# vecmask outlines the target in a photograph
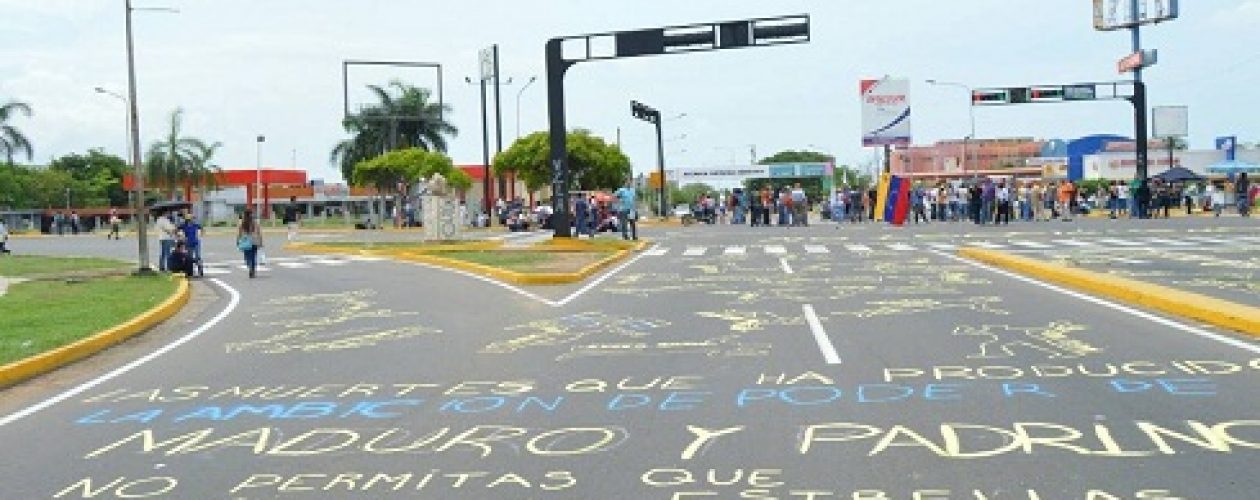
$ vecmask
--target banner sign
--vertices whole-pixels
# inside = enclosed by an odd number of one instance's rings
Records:
[[[1152,109],[1153,129],[1153,136],[1159,138],[1184,137],[1188,137],[1188,108],[1185,106],[1157,106]]]
[[[1147,25],[1173,20],[1179,18],[1179,0],[1137,0],[1136,5],[1137,10],[1135,13],[1133,0],[1093,0],[1093,22],[1095,30],[1104,31],[1110,31],[1130,28],[1134,26]]]
[[[909,94],[910,86],[909,80],[884,78],[879,80],[860,80],[860,93],[862,116],[863,146],[880,146],[887,145],[908,146],[911,142],[911,111]]]
[[[1225,161],[1230,162],[1236,161],[1236,152],[1237,136],[1227,136],[1225,137],[1220,137],[1216,138],[1216,149],[1219,150],[1224,151],[1226,156]]]

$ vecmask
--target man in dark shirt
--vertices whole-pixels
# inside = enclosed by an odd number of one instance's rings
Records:
[[[288,241],[295,241],[298,236],[299,219],[300,217],[297,203],[296,196],[291,196],[289,204],[284,208],[283,222],[286,226],[288,231],[287,236]]]

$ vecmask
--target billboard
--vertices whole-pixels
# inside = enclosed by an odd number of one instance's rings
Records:
[[[889,145],[908,146],[911,142],[910,100],[909,95],[910,85],[909,80],[884,78],[879,80],[860,80],[860,92],[862,116],[863,146],[878,146]]]
[[[1137,25],[1148,25],[1176,19],[1179,15],[1179,0],[1137,0],[1135,13],[1133,0],[1093,0],[1093,17],[1094,29],[1102,31],[1110,31],[1130,28]]]
[[[1153,127],[1153,136],[1157,138],[1182,137],[1188,137],[1188,108],[1185,106],[1157,106],[1152,109]]]

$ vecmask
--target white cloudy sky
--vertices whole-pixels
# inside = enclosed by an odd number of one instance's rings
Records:
[[[541,80],[522,95],[520,119],[524,133],[546,128],[543,44],[550,36],[798,13],[812,14],[813,43],[805,45],[638,59],[578,65],[567,76],[569,124],[612,138],[621,126],[624,147],[640,171],[654,168],[655,150],[653,128],[629,116],[628,101],[638,99],[685,118],[667,123],[667,146],[671,166],[696,166],[748,161],[750,144],[763,156],[779,149],[819,147],[853,164],[871,158],[861,147],[856,80],[887,75],[912,78],[916,143],[966,135],[967,97],[961,90],[922,83],[930,78],[990,86],[1119,79],[1114,62],[1129,51],[1128,33],[1093,31],[1090,0],[446,0],[137,0],[137,6],[175,6],[180,14],[136,13],[136,35],[143,144],[158,137],[165,115],[178,105],[186,108],[188,133],[225,144],[218,162],[226,168],[255,166],[255,135],[266,134],[263,164],[286,168],[294,160],[316,178],[339,179],[326,157],[340,137],[342,59],[414,60],[440,62],[445,68],[446,101],[454,107],[453,122],[462,130],[449,151],[457,163],[481,163],[478,90],[463,80],[477,72],[477,50],[495,42],[501,46],[503,75],[519,82],[503,90],[504,141],[514,139],[518,83],[536,74]],[[37,116],[15,120],[34,142],[37,162],[96,146],[120,154],[124,151],[124,112],[120,102],[93,92],[95,86],[125,91],[123,0],[0,0],[0,99],[30,102]],[[1193,147],[1209,147],[1216,135],[1236,134],[1246,141],[1260,140],[1260,0],[1196,0],[1183,2],[1183,19],[1144,31],[1144,46],[1160,50],[1160,64],[1148,72],[1152,105],[1189,105]],[[1067,138],[1093,133],[1132,133],[1132,116],[1127,102],[977,109],[980,137],[1025,136]],[[433,75],[421,72],[351,74],[354,87],[399,76],[419,85],[433,85]]]

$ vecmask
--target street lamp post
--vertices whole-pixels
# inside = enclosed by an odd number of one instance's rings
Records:
[[[124,104],[124,112],[125,124],[124,129],[126,136],[125,143],[126,157],[129,162],[132,156],[131,152],[132,148],[131,140],[130,121],[129,102],[125,96],[101,87],[95,87],[95,92],[101,94],[107,95],[116,99]]]
[[[968,156],[968,144],[976,139],[975,122],[975,106],[970,102],[974,93],[974,89],[967,85],[961,83],[942,81],[930,79],[926,83],[933,85],[954,87],[963,89],[967,91],[968,95],[970,126],[970,135],[964,138],[963,148],[964,164],[964,175],[968,169],[967,166],[968,160],[974,160],[974,159]],[[972,161],[972,170],[975,170],[976,165]]]
[[[256,181],[254,194],[256,210],[255,217],[261,222],[263,215],[263,206],[262,193],[263,185],[261,173],[261,148],[266,139],[265,136],[260,134],[256,140]]]
[[[521,98],[525,90],[529,88],[537,80],[537,76],[531,76],[518,92],[516,100],[516,138],[520,139],[520,108]]]

